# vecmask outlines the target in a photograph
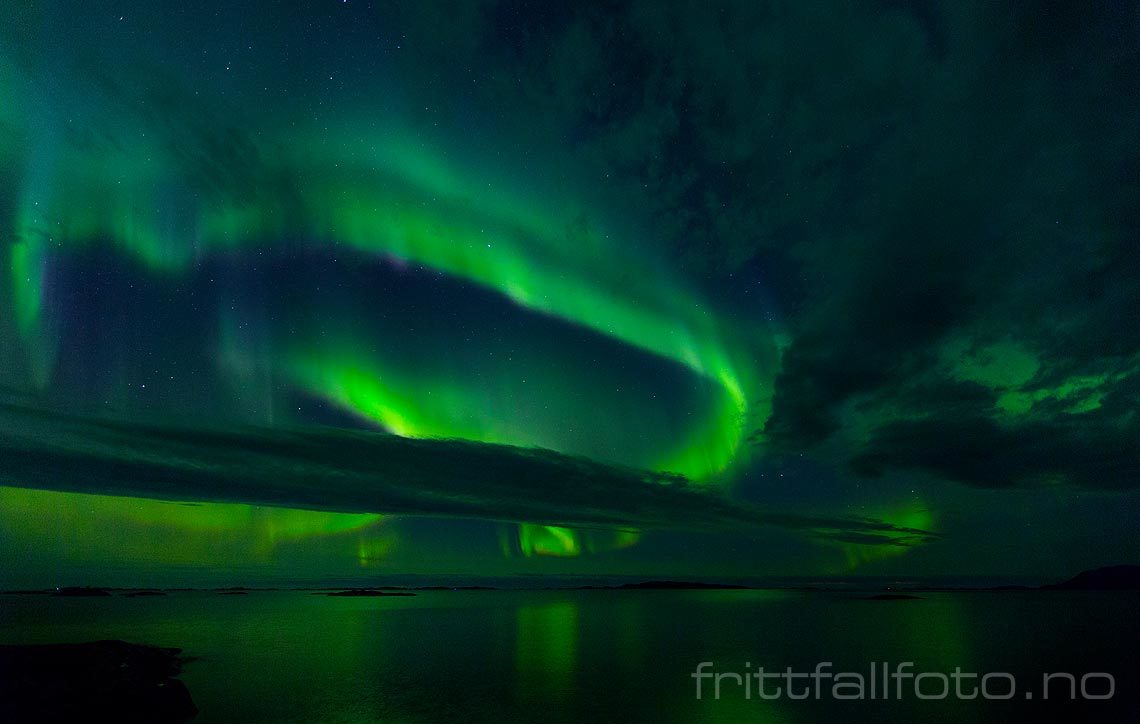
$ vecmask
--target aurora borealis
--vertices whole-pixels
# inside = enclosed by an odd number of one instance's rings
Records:
[[[1140,518],[1140,238],[1140,17],[1126,4],[968,7],[955,3],[733,3],[713,9],[699,3],[319,2],[288,10],[271,3],[196,6],[39,1],[7,3],[0,13],[0,488],[0,544],[10,585],[188,579],[239,583],[398,573],[724,575],[1040,575],[1130,559]]]

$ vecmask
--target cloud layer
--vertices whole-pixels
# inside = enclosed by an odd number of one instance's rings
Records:
[[[75,417],[8,404],[0,408],[0,482],[14,486],[187,501],[227,501],[340,512],[386,513],[531,522],[570,527],[626,527],[748,532],[767,525],[791,528],[829,537],[852,534],[893,546],[925,541],[931,534],[868,519],[801,516],[762,511],[701,489],[676,476],[611,466],[550,451],[452,440],[407,439],[389,435],[334,428],[195,430]]]

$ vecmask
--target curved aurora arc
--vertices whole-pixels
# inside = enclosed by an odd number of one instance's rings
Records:
[[[48,385],[60,341],[49,298],[52,264],[71,253],[92,249],[110,250],[157,279],[189,276],[202,263],[241,253],[361,254],[427,269],[498,294],[529,312],[557,318],[688,371],[708,388],[712,397],[699,419],[685,420],[686,432],[652,452],[613,462],[684,475],[693,481],[726,485],[745,450],[744,436],[767,418],[764,389],[774,371],[771,339],[742,341],[696,294],[675,282],[659,261],[611,233],[591,215],[586,225],[572,202],[560,207],[462,171],[417,138],[399,131],[360,133],[345,130],[332,142],[298,131],[248,149],[244,170],[210,175],[175,153],[147,124],[132,118],[140,133],[116,134],[116,144],[80,146],[69,141],[59,122],[32,93],[25,114],[7,114],[7,143],[0,142],[0,163],[18,170],[7,250],[11,312],[36,385]],[[302,341],[287,357],[273,361],[274,372],[298,389],[401,436],[455,438],[577,452],[519,426],[507,431],[468,404],[481,381],[450,378],[442,382],[395,375],[382,354],[345,356],[372,343],[357,332],[331,348],[320,338]],[[572,555],[591,546],[534,546],[533,540],[578,540],[579,533],[523,527],[519,539],[522,553]],[[244,354],[239,342],[223,334],[221,357]],[[19,99],[11,76],[0,94]]]
[[[760,365],[730,346],[720,322],[694,295],[649,272],[656,267],[651,260],[631,260],[626,250],[596,238],[566,239],[565,224],[524,213],[508,215],[509,203],[493,201],[478,205],[460,195],[466,186],[439,162],[424,163],[428,150],[403,140],[382,157],[390,167],[373,158],[352,168],[347,160],[308,161],[285,157],[270,175],[286,181],[277,188],[246,199],[226,198],[205,202],[185,221],[163,207],[162,198],[181,182],[158,177],[151,165],[92,158],[57,163],[45,192],[23,194],[8,254],[14,315],[41,384],[49,377],[52,356],[51,321],[44,316],[44,286],[53,255],[103,244],[134,259],[154,274],[184,274],[204,259],[241,249],[278,248],[297,238],[316,240],[301,246],[334,254],[341,247],[416,264],[497,292],[526,309],[557,317],[680,365],[716,385],[720,397],[713,415],[660,459],[620,461],[705,481],[726,470],[738,457],[748,420],[763,422],[767,411],[748,410],[750,374]],[[405,388],[397,395],[345,393],[346,386],[361,388],[359,366],[352,375],[343,374],[333,362],[314,373],[310,349],[307,362],[292,365],[292,376],[307,392],[325,398],[399,435],[418,437],[450,437],[526,445],[533,440],[484,438],[439,420],[434,424],[409,425],[423,399]],[[307,189],[292,180],[318,176],[320,184]],[[373,369],[372,384],[383,376]]]

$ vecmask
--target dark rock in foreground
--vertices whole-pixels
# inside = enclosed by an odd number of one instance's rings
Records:
[[[105,589],[92,587],[63,587],[55,589],[52,593],[53,596],[64,597],[104,597],[111,596],[111,593]]]
[[[198,713],[184,684],[175,678],[181,671],[180,649],[160,648],[117,641],[100,641],[80,644],[0,645],[0,722],[81,721],[158,723],[187,721]]]
[[[349,589],[349,590],[329,592],[325,595],[335,597],[392,597],[390,596],[400,597],[415,596],[415,593],[403,591],[384,591],[373,589]]]
[[[1043,590],[1140,590],[1140,566],[1134,565],[1117,565],[1082,572],[1075,577],[1062,583],[1042,586]]]

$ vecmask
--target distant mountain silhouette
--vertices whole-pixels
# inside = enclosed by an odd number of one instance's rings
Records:
[[[1070,580],[1061,583],[1042,586],[1043,590],[1140,590],[1140,565],[1117,565],[1082,572]]]

